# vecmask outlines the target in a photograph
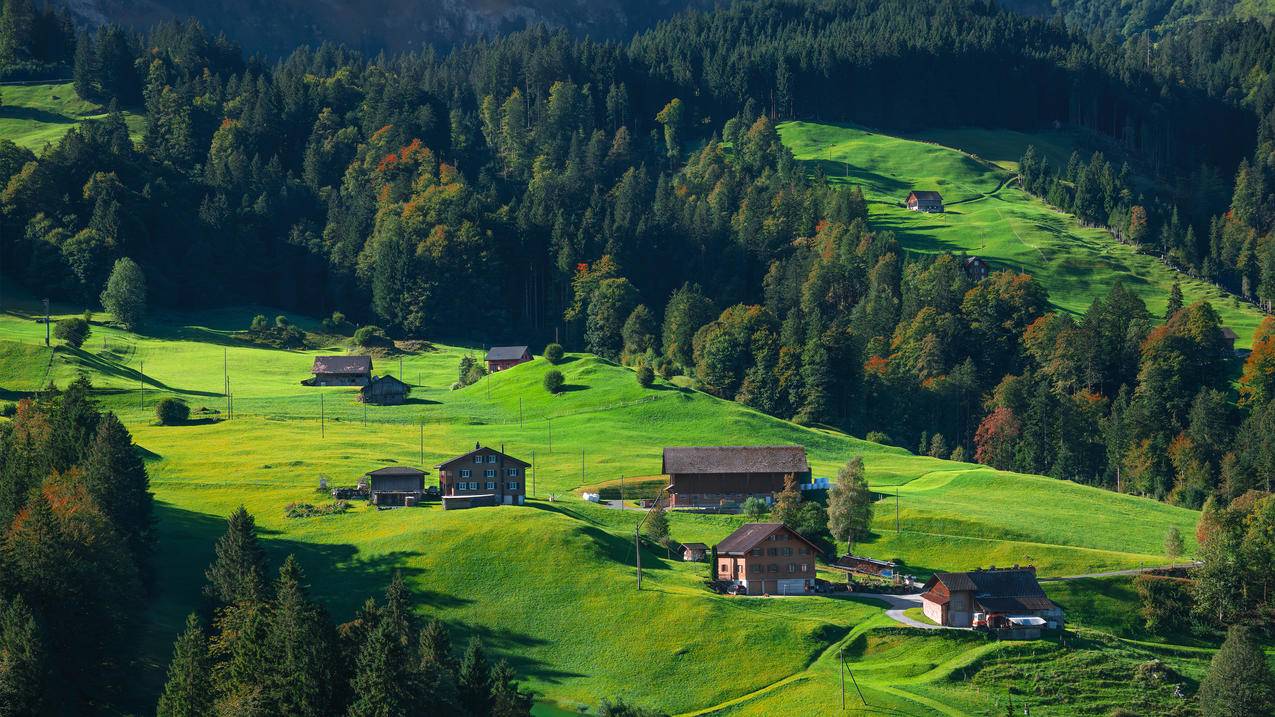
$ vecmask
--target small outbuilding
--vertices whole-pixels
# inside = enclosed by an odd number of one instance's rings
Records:
[[[708,551],[708,545],[701,543],[685,543],[682,547],[682,557],[684,561],[692,562],[703,561]]]
[[[425,497],[424,478],[427,472],[419,469],[405,466],[391,466],[371,471],[366,474],[369,484],[369,498],[371,503],[378,506],[413,506]]]
[[[369,383],[361,388],[359,400],[365,403],[377,405],[398,405],[404,403],[411,390],[410,386],[393,376],[388,374],[380,377],[373,377]]]
[[[371,382],[372,361],[370,356],[354,355],[345,355],[341,356],[316,356],[312,366],[313,377],[306,384],[313,386],[365,386]]]
[[[1222,326],[1221,328],[1221,332],[1223,339],[1227,346],[1228,350],[1231,354],[1235,354],[1236,350],[1235,346],[1238,336],[1230,327]]]
[[[942,213],[944,210],[943,200],[939,192],[926,190],[913,190],[908,196],[906,202],[908,209],[914,211],[938,213]]]
[[[504,370],[523,363],[530,362],[532,358],[528,346],[499,346],[490,348],[485,359],[488,371],[493,372]]]

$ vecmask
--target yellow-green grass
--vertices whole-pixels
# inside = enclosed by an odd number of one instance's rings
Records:
[[[990,162],[1003,169],[1016,172],[1021,159],[1028,146],[1034,146],[1050,163],[1056,169],[1065,167],[1072,153],[1080,148],[1084,142],[1074,130],[1027,132],[1000,129],[972,128],[929,129],[906,137],[947,147],[956,148],[976,158]]]
[[[345,350],[337,338],[322,350],[286,351],[248,345],[234,337],[257,308],[155,317],[141,334],[97,324],[83,350],[56,349],[46,378],[47,349],[29,297],[0,308],[0,389],[8,399],[35,390],[47,379],[63,385],[81,371],[91,376],[104,406],[119,412],[146,453],[159,513],[158,595],[144,638],[150,665],[140,679],[152,696],[184,614],[198,607],[202,573],[227,514],[241,503],[257,516],[273,559],[296,552],[319,598],[342,620],[369,594],[380,592],[396,569],[419,591],[422,614],[437,614],[511,659],[538,694],[569,709],[613,694],[673,712],[694,711],[745,697],[756,691],[814,690],[806,670],[828,661],[827,650],[847,629],[885,619],[878,605],[833,598],[760,599],[715,597],[701,587],[708,567],[644,551],[645,591],[635,591],[631,532],[642,513],[601,508],[573,496],[580,486],[658,473],[662,445],[796,443],[807,446],[816,475],[831,475],[852,456],[863,455],[871,484],[884,494],[899,486],[901,535],[893,533],[893,499],[879,503],[874,538],[857,551],[901,559],[914,571],[1033,561],[1055,575],[1166,561],[1158,547],[1171,524],[1189,536],[1196,513],[1074,484],[916,456],[832,431],[801,427],[707,395],[663,384],[642,389],[630,369],[587,355],[572,354],[560,366],[570,390],[553,397],[540,386],[549,365],[542,357],[456,392],[449,389],[465,347],[439,346],[436,351],[403,356],[403,375],[417,386],[408,405],[364,409],[351,389],[302,387],[315,354]],[[477,442],[504,446],[514,455],[535,459],[535,496],[528,507],[452,512],[431,508],[379,512],[360,505],[346,515],[287,520],[283,507],[293,501],[324,502],[316,490],[320,476],[346,486],[370,469],[393,463],[431,466]],[[161,396],[177,395],[197,406],[224,409],[222,362],[229,366],[236,406],[236,420],[171,427],[153,426],[152,407]],[[672,515],[673,538],[714,544],[745,520],[741,516]],[[916,713],[928,701],[883,681],[868,689],[881,700]],[[377,372],[400,370],[395,359],[376,359]],[[766,661],[739,658],[763,644]],[[77,307],[58,307],[57,315],[74,315]]]
[[[851,126],[790,122],[778,125],[781,138],[799,160],[823,168],[831,183],[860,185],[869,203],[870,220],[875,228],[892,231],[907,250],[926,253],[951,252],[981,255],[995,268],[1029,272],[1047,288],[1052,302],[1059,309],[1079,314],[1118,281],[1142,297],[1153,314],[1163,315],[1172,283],[1179,281],[1186,301],[1208,300],[1238,336],[1237,346],[1248,346],[1262,313],[1210,283],[1185,276],[1119,242],[1103,229],[1082,226],[1072,215],[1056,211],[1014,185],[1012,174],[991,162],[1003,163],[1026,138],[1010,135],[1005,139],[971,130],[929,134],[936,140],[948,140],[987,154],[988,162],[930,141],[916,141],[879,134]],[[943,194],[947,207],[944,214],[909,212],[902,204],[911,189],[936,189]]]
[[[19,85],[7,85],[0,88],[0,139],[7,139],[38,153],[46,144],[56,144],[67,130],[87,120],[104,118],[107,112],[103,107],[82,99],[76,94],[72,82]],[[144,128],[144,116],[125,111],[125,120],[134,138],[140,138]]]

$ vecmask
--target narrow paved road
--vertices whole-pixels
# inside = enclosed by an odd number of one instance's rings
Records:
[[[1136,575],[1157,570],[1185,569],[1197,567],[1199,562],[1155,566],[1133,569],[1100,572],[1067,576],[1037,578],[1039,582],[1062,581],[1095,578]]]
[[[890,608],[886,610],[885,614],[897,622],[910,627],[929,630],[940,629],[964,629],[962,628],[948,628],[938,625],[919,621],[905,615],[904,610],[912,608],[918,608],[922,606],[920,593],[902,595],[882,594],[872,594],[862,593],[861,596],[877,599],[889,604]]]

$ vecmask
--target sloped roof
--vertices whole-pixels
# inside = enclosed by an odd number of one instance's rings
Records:
[[[975,601],[989,612],[1011,612],[1017,610],[1048,610],[1056,607],[1040,586],[1034,570],[1029,568],[1013,568],[1009,569],[995,569],[950,573],[935,573],[925,587],[927,593],[935,583],[941,582],[950,592],[967,591],[975,593]]]
[[[707,550],[708,546],[703,543],[692,542],[694,543],[683,543],[683,549],[700,550]]]
[[[501,346],[491,347],[486,356],[486,361],[512,360],[516,360],[528,355],[528,346]]]
[[[746,523],[717,544],[717,551],[719,555],[741,555],[746,553],[768,538],[772,534],[779,530],[787,528],[781,523]],[[823,552],[816,545],[795,531],[786,529],[799,539],[806,543],[817,553]]]
[[[940,193],[936,191],[924,190],[913,190],[909,196],[914,196],[921,201],[934,201],[941,202],[942,198]]]
[[[712,447],[664,447],[663,452],[662,472],[666,474],[691,473],[804,473],[810,470],[807,462],[805,448],[801,446],[716,446]]]
[[[524,461],[511,456],[496,449],[486,447],[476,444],[475,449],[459,456],[455,457],[435,466],[437,469],[443,469],[457,462],[471,458],[475,454],[481,452],[489,452],[503,456],[506,463],[515,464],[522,467],[531,467],[530,463]]]
[[[1237,334],[1229,327],[1223,326],[1221,328],[1221,332],[1224,338],[1228,340],[1233,341],[1238,338]]]
[[[396,384],[406,389],[410,389],[410,386],[392,375],[387,374],[380,377],[373,377],[369,383],[360,390],[365,392],[374,386],[380,384],[388,386]]]
[[[319,374],[331,374],[370,373],[372,369],[372,361],[370,356],[350,355],[341,356],[316,356],[312,368],[312,373]]]
[[[426,471],[411,467],[405,466],[390,466],[368,472],[366,475],[375,477],[416,476],[422,476],[429,473]]]

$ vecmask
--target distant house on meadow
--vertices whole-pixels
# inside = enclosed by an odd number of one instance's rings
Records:
[[[425,496],[424,477],[427,473],[419,469],[403,466],[391,466],[372,471],[366,474],[369,484],[370,501],[377,506],[413,506]]]
[[[532,357],[527,346],[502,346],[490,348],[485,359],[489,372],[496,372],[510,368],[517,365],[531,361]]]
[[[799,484],[809,482],[810,470],[803,446],[718,446],[714,447],[667,447],[663,449],[662,472],[669,477],[669,507],[737,507],[750,497],[758,497],[772,503],[775,494],[783,489],[785,476],[792,474]]]
[[[968,277],[974,281],[979,281],[986,278],[990,273],[990,266],[983,258],[976,256],[968,256],[963,261],[963,268]]]
[[[500,505],[523,505],[525,501],[526,485],[526,469],[532,465],[495,449],[476,444],[474,450],[435,466],[439,471],[439,487],[445,509],[452,509]]]
[[[716,575],[718,580],[737,587],[741,594],[754,595],[777,595],[802,594],[810,591],[815,583],[815,556],[820,552],[816,545],[781,523],[749,523],[740,527],[716,545]]]
[[[915,190],[909,193],[906,202],[908,209],[914,211],[942,213],[944,210],[943,200],[939,192],[935,191],[919,190]]]
[[[1039,629],[1061,629],[1064,623],[1062,610],[1048,598],[1037,580],[1035,568],[1031,566],[949,573],[935,573],[925,585],[921,597],[924,614],[938,624],[955,627],[985,627],[996,629],[1035,631],[1035,635],[1018,635],[1026,637],[1039,636]]]
[[[345,355],[341,356],[321,356],[315,357],[312,368],[313,378],[309,380],[308,385],[317,386],[365,386],[371,381],[372,361],[370,356]]]
[[[704,559],[708,550],[708,546],[703,543],[686,543],[682,545],[682,557],[684,561],[699,561]]]
[[[896,563],[848,554],[837,559],[836,565],[849,569],[853,572],[884,577],[891,577],[895,574]]]
[[[1230,328],[1222,325],[1221,332],[1224,340],[1227,345],[1229,351],[1233,354],[1236,352],[1235,345],[1238,335]]]
[[[381,377],[373,377],[370,382],[361,388],[359,400],[365,403],[380,405],[396,405],[404,403],[412,387],[393,376],[388,374]]]

